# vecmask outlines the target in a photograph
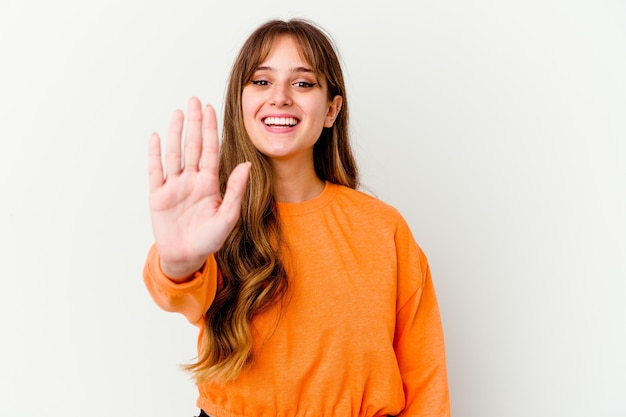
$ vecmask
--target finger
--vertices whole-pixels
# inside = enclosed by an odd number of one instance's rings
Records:
[[[184,119],[184,115],[182,111],[176,110],[172,116],[170,124],[166,146],[166,153],[165,158],[166,172],[167,178],[179,174],[181,170],[181,138]]]
[[[217,175],[218,169],[219,145],[216,116],[214,108],[210,105],[206,105],[203,114],[203,123],[202,148],[200,162],[200,169],[208,171]]]
[[[151,192],[155,190],[163,184],[163,168],[161,158],[161,147],[159,135],[157,133],[153,133],[149,142],[148,162],[149,184],[150,190]]]
[[[236,166],[230,175],[228,180],[226,189],[223,200],[218,210],[219,215],[223,217],[228,224],[234,225],[238,219],[243,195],[246,189],[246,185],[248,180],[251,167],[251,162],[245,162]]]
[[[187,127],[184,148],[184,168],[190,168],[197,169],[199,161],[202,143],[202,113],[200,101],[196,97],[192,97],[188,102],[187,121]]]

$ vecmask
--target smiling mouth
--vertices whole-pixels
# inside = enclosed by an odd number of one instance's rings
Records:
[[[290,117],[268,117],[263,120],[264,125],[275,127],[290,127],[294,126],[298,123],[298,119]]]

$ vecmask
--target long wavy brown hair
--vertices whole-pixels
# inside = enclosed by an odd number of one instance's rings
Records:
[[[347,96],[340,62],[332,38],[320,27],[305,19],[271,20],[256,29],[247,39],[233,65],[226,93],[224,120],[220,159],[220,187],[224,194],[228,176],[239,163],[249,161],[253,164],[243,200],[240,219],[222,247],[215,255],[223,283],[205,316],[205,325],[197,362],[185,366],[199,383],[207,379],[232,380],[253,362],[253,338],[251,324],[253,318],[285,300],[288,281],[281,255],[285,248],[272,185],[273,172],[269,162],[252,144],[244,127],[241,98],[243,87],[250,82],[254,72],[269,54],[274,40],[279,36],[286,35],[293,37],[303,58],[313,69],[319,79],[326,81],[329,100],[338,95],[343,98],[343,106],[332,127],[324,129],[314,147],[314,165],[316,173],[322,180],[355,188],[359,186],[357,168],[349,141]]]

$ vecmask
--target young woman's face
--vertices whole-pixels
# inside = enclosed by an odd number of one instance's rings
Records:
[[[342,98],[337,95],[332,101],[328,99],[327,87],[325,79],[318,79],[310,65],[301,58],[293,38],[289,36],[281,36],[276,38],[266,59],[257,68],[250,82],[244,86],[242,94],[242,108],[245,128],[254,146],[263,154],[274,160],[313,161],[313,146],[320,136],[323,127],[331,127],[341,108]]]

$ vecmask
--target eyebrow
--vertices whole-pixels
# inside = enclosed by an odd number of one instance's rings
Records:
[[[311,68],[303,67],[295,67],[290,69],[290,72],[295,73],[314,73],[314,72]],[[267,66],[259,66],[261,67],[257,67],[255,71],[264,71],[277,72],[277,69],[273,67]]]

